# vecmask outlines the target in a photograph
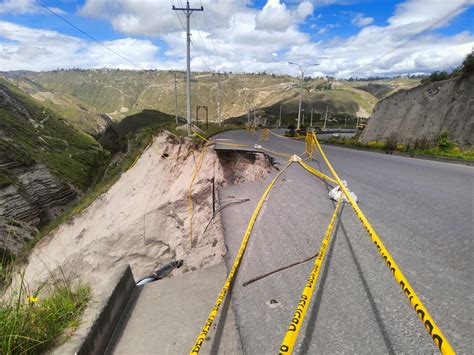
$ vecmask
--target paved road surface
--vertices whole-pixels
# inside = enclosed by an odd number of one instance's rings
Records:
[[[339,175],[359,197],[361,208],[455,350],[461,353],[474,353],[474,264],[473,217],[474,167],[325,146],[325,151]],[[434,353],[436,348],[396,283],[349,205],[345,205],[322,272],[296,348],[298,353]],[[236,281],[232,296],[237,323],[245,352],[249,354],[276,354],[312,265],[308,263],[276,274],[244,288],[241,283],[257,275],[305,258],[318,250],[335,205],[327,198],[328,186],[294,163],[272,190],[255,226]],[[230,196],[249,197],[251,202],[224,209],[222,217],[229,252],[228,267],[233,262],[252,211],[273,173],[266,180],[227,187],[219,193],[222,200]],[[266,148],[280,152],[302,154],[304,143],[281,138],[270,135],[270,141],[262,144]],[[234,131],[221,134],[216,138],[241,143],[257,144],[259,135],[253,136],[244,131]],[[283,158],[275,157],[281,168],[286,164]],[[271,299],[279,301],[276,307],[268,306]],[[320,161],[313,161],[311,165],[320,169]]]

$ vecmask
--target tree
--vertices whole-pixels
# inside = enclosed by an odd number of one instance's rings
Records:
[[[466,75],[474,73],[474,53],[471,53],[467,55],[467,56],[464,60],[462,66],[462,71],[464,75]]]

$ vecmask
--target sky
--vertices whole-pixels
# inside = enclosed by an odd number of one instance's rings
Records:
[[[334,76],[338,78],[419,74],[455,69],[474,48],[474,0],[231,0],[190,0],[190,6],[197,9],[203,6],[204,11],[195,11],[191,16],[191,66],[194,71],[253,72],[298,75],[303,69],[306,76]],[[186,52],[185,17],[183,11],[173,11],[172,6],[185,7],[185,0],[0,0],[0,71],[19,70],[43,71],[64,68],[176,69],[183,70],[186,66]]]

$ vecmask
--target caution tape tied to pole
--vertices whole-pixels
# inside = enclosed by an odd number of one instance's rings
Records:
[[[297,337],[302,325],[304,318],[309,307],[314,290],[316,289],[317,281],[330,241],[336,219],[338,215],[343,198],[342,196],[338,201],[330,222],[328,226],[317,257],[304,288],[297,306],[285,336],[279,350],[279,354],[287,354],[292,353]]]
[[[270,183],[262,195],[252,215],[246,230],[234,263],[225,283],[215,303],[205,324],[197,338],[189,354],[198,354],[216,317],[220,307],[230,287],[234,277],[237,271],[244,253],[252,230],[258,215],[269,193],[276,182],[282,174],[291,164],[293,162],[289,161],[285,168],[280,171]]]
[[[314,142],[320,153],[344,194],[354,210],[357,216],[365,228],[368,234],[388,267],[391,271],[393,276],[402,289],[407,298],[428,332],[432,338],[433,342],[438,346],[442,354],[455,354],[453,349],[431,316],[398,266],[367,219],[342,182],[326,156],[315,134],[313,133]]]

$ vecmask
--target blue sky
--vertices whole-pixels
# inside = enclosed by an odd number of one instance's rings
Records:
[[[311,75],[359,76],[378,75],[390,76],[408,73],[424,73],[457,66],[474,45],[474,0],[359,0],[254,1],[234,0],[191,0],[191,6],[205,6],[205,14],[197,12],[192,15],[193,68],[201,70],[222,70],[243,72],[260,71],[295,74],[297,69],[287,65],[288,60],[306,63],[317,61],[321,66],[309,69]],[[110,0],[64,1],[40,0],[43,4],[112,49],[108,50],[36,4],[34,0],[1,0],[0,8],[0,70],[48,70],[60,67],[102,67],[180,69],[184,67],[185,40],[180,15],[171,10],[171,3],[182,7],[184,0]],[[418,33],[431,26],[448,14],[452,14],[432,29],[408,43],[404,43]],[[378,58],[403,44],[403,46],[382,59]]]

